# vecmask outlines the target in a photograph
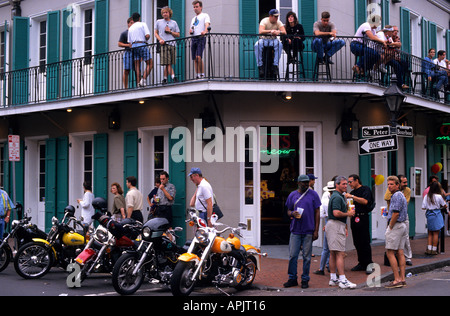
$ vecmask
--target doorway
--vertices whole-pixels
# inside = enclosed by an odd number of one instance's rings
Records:
[[[291,192],[297,189],[297,182],[299,166],[299,126],[280,126],[278,135],[268,133],[267,141],[267,148],[261,147],[261,152],[267,151],[274,155],[278,155],[279,163],[277,172],[271,173],[260,173],[261,203],[261,243],[264,245],[285,245],[289,243],[290,230],[289,232],[290,219],[287,214],[285,205],[287,198]],[[272,151],[270,142],[272,136],[276,136],[278,140],[279,151]],[[260,162],[261,166],[264,166],[265,162]],[[270,131],[269,126],[266,131]]]

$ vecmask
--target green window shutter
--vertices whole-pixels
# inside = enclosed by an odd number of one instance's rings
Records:
[[[46,231],[48,232],[52,225],[51,222],[52,217],[56,215],[56,152],[56,148],[57,144],[56,139],[46,139],[46,143],[45,176],[45,223]]]
[[[54,100],[58,98],[59,86],[59,66],[58,62],[60,61],[60,11],[53,11],[47,13],[47,79],[46,90],[47,88],[47,100]]]
[[[240,78],[258,78],[257,63],[254,51],[254,47],[256,39],[253,35],[258,34],[259,24],[259,0],[239,0],[239,33],[244,35],[240,35],[239,43],[240,47],[239,51],[240,57]]]
[[[136,12],[140,14],[141,14],[142,8],[141,0],[130,0],[130,16],[132,16],[132,14]]]
[[[422,58],[425,58],[428,54],[428,50],[430,49],[429,44],[429,35],[428,31],[429,27],[429,23],[428,20],[422,17],[421,27],[421,31],[422,49]]]
[[[429,22],[429,33],[428,37],[429,41],[429,47],[431,48],[435,48],[436,50],[436,59],[437,57],[437,27],[436,23],[432,22]]]
[[[390,23],[390,0],[381,0],[382,19],[382,26],[389,25]]]
[[[4,189],[9,195],[13,202],[16,202],[24,205],[24,142],[25,141],[21,140],[20,147],[20,153],[21,161],[13,163],[9,161],[9,157],[8,142],[4,143],[3,151],[4,155],[3,168],[4,173],[3,184]],[[16,200],[14,200],[13,181],[13,168],[14,163],[15,165],[15,177],[16,181],[15,185],[16,191]],[[12,217],[12,221],[17,218]],[[15,215],[12,212],[11,216]]]
[[[67,8],[62,11],[62,56],[61,60],[63,61],[61,67],[62,74],[61,77],[61,98],[70,98],[72,95],[72,63],[73,35],[73,26],[66,21],[71,21],[72,15],[72,8]]]
[[[68,204],[68,178],[69,174],[68,165],[68,152],[69,146],[68,141],[68,137],[60,137],[56,139],[56,187],[58,188],[56,194],[56,213],[58,218],[61,219],[64,215],[64,209]]]
[[[172,152],[173,146],[182,140],[169,138],[169,143],[170,153],[169,170],[170,182],[175,185],[176,189],[176,196],[174,204],[172,208],[173,216],[173,227],[185,227],[186,193],[186,165],[184,157],[184,153]],[[185,243],[186,237],[186,233],[183,231],[182,235],[178,242],[181,246]],[[169,130],[169,135],[172,135],[172,129]],[[184,143],[182,148],[185,148]]]
[[[12,56],[12,67],[11,80],[12,88],[11,105],[25,104],[28,103],[28,80],[29,70],[27,69],[29,66],[29,18],[23,17],[14,17],[13,22],[13,40],[12,47],[13,51]]]
[[[180,38],[183,38],[185,35],[185,1],[183,0],[169,0],[169,7],[173,10],[173,14],[172,19],[176,21],[179,27],[180,31]],[[178,41],[177,46],[177,54],[175,68],[174,67],[175,74],[180,81],[185,81],[185,73],[186,73],[185,69],[186,57],[185,53],[187,49],[185,41]]]
[[[447,54],[450,54],[450,30],[446,30],[446,50]],[[448,55],[447,58],[448,60]]]
[[[402,44],[402,51],[406,52],[407,53],[411,53],[411,38],[410,17],[410,13],[409,9],[402,7],[400,9],[400,33],[401,31],[400,37]]]
[[[94,61],[94,93],[103,93],[108,91],[109,73],[109,62],[108,58],[109,42],[109,0],[96,0],[95,5],[95,39],[94,48],[95,52]]]
[[[96,197],[101,197],[107,200],[108,196],[108,158],[108,134],[95,134],[94,137],[94,179],[94,183],[93,192]]]
[[[355,26],[355,33],[359,26],[364,23],[367,22],[367,14],[366,12],[367,8],[367,4],[366,0],[354,0],[354,6]]]
[[[317,10],[317,0],[299,0],[298,4],[299,12],[298,18],[300,23],[302,24],[305,31],[305,35],[309,36],[313,36],[313,24],[317,21],[318,17]],[[309,43],[305,43],[306,48],[303,54],[304,64],[305,71],[306,77],[313,77],[314,69],[316,58],[316,53],[311,51],[310,48],[312,45],[312,39],[311,37],[306,40],[311,42]]]
[[[138,135],[137,131],[124,132],[124,187],[124,192],[127,192],[126,181],[127,176],[134,176],[138,179]]]

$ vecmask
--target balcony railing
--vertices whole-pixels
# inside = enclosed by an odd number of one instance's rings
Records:
[[[341,47],[331,58],[331,62],[318,63],[316,49],[317,41],[315,37],[303,36],[303,44],[295,62],[291,64],[285,51],[281,50],[278,68],[275,74],[271,73],[271,65],[274,53],[270,48],[261,50],[263,54],[263,74],[260,73],[255,52],[255,45],[264,45],[259,35],[219,34],[209,34],[203,38],[205,46],[203,57],[205,79],[223,81],[248,81],[275,80],[280,84],[285,82],[367,83],[385,86],[390,84],[391,73],[401,74],[404,84],[408,87],[403,91],[425,98],[429,98],[437,102],[446,102],[444,92],[436,95],[424,74],[424,59],[402,52],[390,52],[390,62],[385,64],[368,65],[372,55],[387,53],[374,43],[364,39],[362,44],[372,48],[378,53],[365,52],[365,62],[357,70],[354,66],[361,59],[352,53],[355,37],[337,37],[332,43]],[[124,59],[129,58],[125,50],[112,51],[107,53],[12,71],[0,75],[0,108],[25,105],[76,98],[135,89],[143,89],[187,82],[198,79],[195,70],[195,64],[192,58],[193,36],[167,43],[176,46],[176,63],[174,69],[177,81],[172,81],[169,74],[168,83],[163,82],[164,68],[161,64],[160,46],[156,44],[146,45],[152,56],[153,69],[142,87],[136,79],[134,68],[128,76],[124,75]],[[147,63],[141,60],[141,75]],[[365,68],[364,72],[358,71]]]

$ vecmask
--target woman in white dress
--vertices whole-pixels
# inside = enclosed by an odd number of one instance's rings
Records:
[[[93,222],[92,217],[95,213],[95,210],[92,205],[92,200],[93,202],[94,197],[90,183],[86,182],[83,183],[84,194],[83,199],[78,199],[77,201],[80,205],[82,209],[81,210],[82,221],[84,225],[89,225]]]

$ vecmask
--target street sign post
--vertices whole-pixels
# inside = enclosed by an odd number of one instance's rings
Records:
[[[381,136],[385,136],[390,135],[390,126],[388,125],[381,125],[379,126],[368,126],[362,127],[362,137],[364,138],[368,138]]]
[[[20,161],[20,136],[18,135],[8,135],[8,145],[9,161]]]
[[[359,140],[358,143],[359,155],[374,154],[372,153],[380,152],[393,151],[398,150],[398,140],[397,135],[388,135],[390,136],[385,136]]]

